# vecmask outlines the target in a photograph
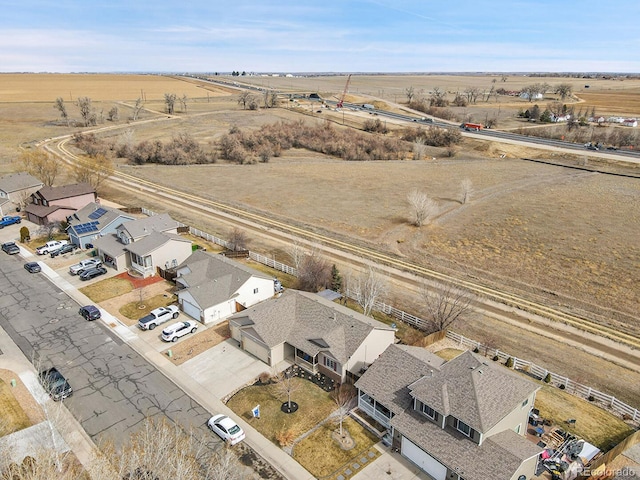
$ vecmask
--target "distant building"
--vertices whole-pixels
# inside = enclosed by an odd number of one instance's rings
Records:
[[[637,119],[635,118],[626,118],[620,123],[624,126],[631,127],[637,127],[638,125]]]

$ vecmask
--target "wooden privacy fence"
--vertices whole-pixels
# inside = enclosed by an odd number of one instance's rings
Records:
[[[632,407],[612,396],[573,381],[567,377],[551,372],[546,369],[535,364],[462,336],[451,331],[446,331],[446,337],[455,342],[461,347],[472,350],[477,349],[481,353],[490,358],[497,357],[497,361],[504,363],[511,357],[514,369],[525,371],[541,380],[545,379],[549,375],[551,385],[561,388],[573,395],[594,402],[603,407],[618,414],[624,419],[640,422],[640,411]],[[403,311],[379,301],[374,303],[374,310],[379,311],[423,331],[433,330],[433,324],[429,321]],[[294,268],[263,255],[250,251],[249,256],[252,260],[293,276],[297,276],[297,270]],[[188,227],[190,233],[225,248],[231,248],[229,242],[199,230],[180,223],[180,227]],[[152,216],[157,214],[142,207],[142,213]],[[356,298],[347,288],[344,295],[352,299]]]

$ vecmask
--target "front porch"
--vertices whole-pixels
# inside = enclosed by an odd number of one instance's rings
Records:
[[[358,391],[358,408],[364,412],[384,427],[390,430],[390,421],[393,415],[391,411],[371,397],[362,391]]]

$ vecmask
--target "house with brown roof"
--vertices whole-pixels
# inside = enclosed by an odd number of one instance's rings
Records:
[[[525,438],[529,413],[534,403],[538,385],[500,365],[471,352],[466,352],[446,362],[418,347],[392,345],[366,371],[355,384],[358,390],[358,407],[390,430],[394,447],[404,456],[436,480],[454,479],[459,480],[515,480],[533,477],[542,449]]]
[[[18,172],[0,177],[0,213],[4,216],[20,210],[27,205],[30,195],[43,187],[43,182],[31,175],[25,172]]]
[[[66,221],[68,217],[80,209],[97,200],[97,194],[95,188],[87,183],[80,183],[68,185],[58,186],[54,187],[50,186],[44,186],[36,192],[31,194],[30,201],[25,210],[28,220],[39,225],[45,225],[54,222]]]
[[[103,234],[94,240],[93,244],[104,264],[121,271],[127,270],[144,277],[154,276],[158,268],[165,269],[175,268],[192,254],[192,241],[177,234],[179,223],[174,220],[167,214],[161,214],[148,217],[121,222],[111,233]]]
[[[395,329],[343,306],[325,299],[314,293],[291,290],[287,290],[280,296],[247,309],[230,317],[229,322],[232,338],[238,341],[242,348],[260,359],[270,366],[274,366],[286,359],[314,374],[321,373],[339,382],[357,378],[395,339]]]
[[[179,289],[176,293],[181,308],[188,315],[206,324],[215,324],[244,309],[270,298],[274,295],[274,281],[272,277],[221,255],[214,255],[198,250],[176,267],[176,285]]]

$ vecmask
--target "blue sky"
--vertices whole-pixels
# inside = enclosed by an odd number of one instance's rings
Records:
[[[640,72],[640,1],[636,0],[537,0],[452,1],[414,0],[298,1],[244,0],[227,1],[175,0],[4,0],[0,23],[0,71],[103,72],[125,71],[228,72],[235,70],[251,72],[400,72],[539,71]]]

